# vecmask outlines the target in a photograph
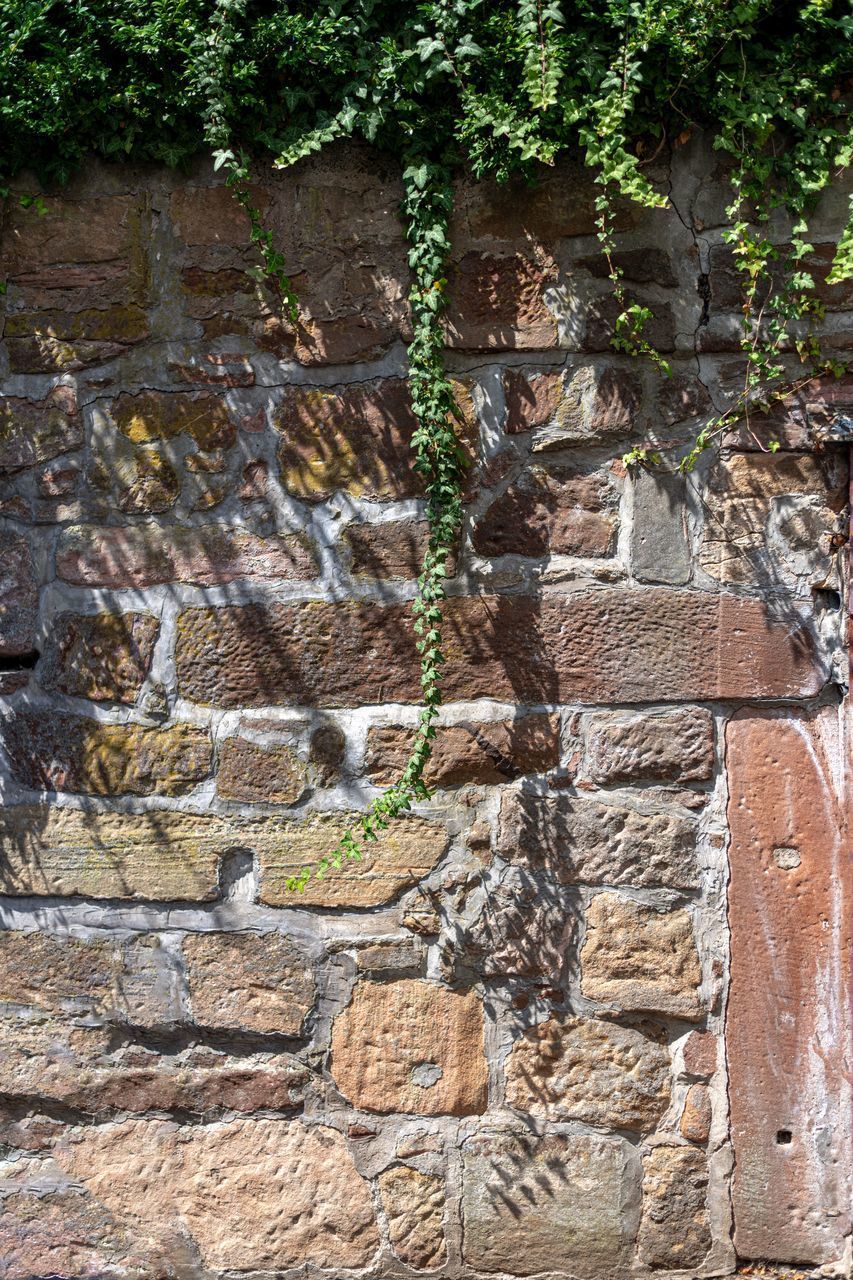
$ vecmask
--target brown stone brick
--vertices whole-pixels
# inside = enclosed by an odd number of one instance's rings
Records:
[[[45,1194],[43,1186],[12,1191],[4,1201],[4,1210],[0,1218],[0,1256],[4,1258],[5,1280],[28,1280],[43,1276],[81,1277],[106,1273],[116,1265],[136,1269],[138,1275],[157,1274],[157,1268],[167,1265],[167,1259],[152,1253],[149,1243],[139,1238],[138,1231],[117,1219],[100,1204],[80,1195],[78,1191],[53,1190]]]
[[[224,353],[205,353],[184,363],[176,362],[169,362],[169,370],[176,381],[203,386],[218,386],[225,387],[252,386],[255,382],[255,373],[248,356],[231,352]]]
[[[34,649],[38,601],[38,589],[31,546],[26,536],[3,530],[3,554],[0,563],[0,656],[7,657],[26,653]]]
[[[443,856],[448,846],[447,832],[442,824],[416,819],[397,821],[375,841],[363,843],[361,860],[329,871],[322,881],[312,879],[304,890],[295,893],[287,888],[287,880],[309,865],[332,853],[350,824],[358,820],[358,814],[313,815],[294,821],[273,820],[267,839],[259,847],[261,874],[260,900],[272,906],[375,906],[388,901],[429,873]]]
[[[566,953],[575,933],[575,921],[572,908],[563,895],[537,880],[516,870],[490,889],[479,915],[469,924],[457,939],[460,958],[466,966],[488,978],[502,979],[511,976],[559,983]]]
[[[691,821],[675,815],[645,811],[569,795],[539,795],[522,792],[507,792],[502,798],[497,852],[504,858],[535,870],[544,870],[559,883],[613,884],[640,887],[660,885],[687,890],[698,886],[698,870],[695,853],[695,826]]]
[[[314,981],[306,961],[289,939],[280,934],[218,933],[198,933],[184,937],[182,948],[187,967],[189,996],[194,1020],[200,1026],[234,1029],[299,1037],[304,1020],[314,1003]]]
[[[336,1085],[355,1108],[383,1113],[403,1112],[425,1115],[464,1115],[481,1113],[486,1108],[488,1074],[483,1045],[483,1010],[475,993],[460,994],[431,982],[405,978],[388,984],[361,980],[355,988],[350,1006],[334,1020],[331,1068]]]
[[[39,675],[43,688],[57,690],[68,695],[100,701],[133,703],[149,670],[159,627],[158,619],[144,613],[80,615],[62,612],[53,620]]]
[[[202,449],[229,448],[236,440],[236,428],[229,416],[224,398],[213,393],[199,392],[164,392],[149,390],[133,395],[121,393],[109,406],[110,415],[118,430],[135,443],[148,443],[159,440],[170,440],[185,433]]]
[[[853,949],[853,911],[850,900],[849,761],[842,710],[833,706],[815,713],[742,711],[731,720],[725,733],[730,826],[728,916],[731,933],[731,980],[726,1023],[726,1050],[735,1168],[732,1190],[735,1247],[740,1255],[825,1265],[842,1256],[849,1225],[853,1171],[848,1115],[851,1101],[849,1070],[849,958]]]
[[[74,390],[65,386],[55,387],[41,402],[11,397],[4,398],[0,404],[0,472],[13,472],[51,459],[81,446],[83,442],[82,427]]]
[[[294,751],[284,744],[262,746],[237,737],[225,739],[220,750],[216,778],[217,793],[224,799],[249,803],[293,804],[304,794],[307,783],[307,768]]]
[[[36,218],[32,212],[11,207],[9,223],[5,229],[3,258],[5,269],[13,276],[23,270],[63,263],[75,265],[108,262],[128,253],[138,233],[140,202],[135,195],[100,195],[93,198],[75,200],[63,197],[42,197],[42,203],[46,211]]]
[[[547,243],[568,237],[595,235],[596,215],[594,204],[594,190],[582,165],[575,160],[562,157],[551,167],[544,168],[533,187],[519,176],[502,183],[490,178],[474,183],[461,181],[457,192],[456,205],[471,236],[485,239],[535,241]],[[631,225],[636,216],[634,210],[625,201],[616,216],[619,228]]]
[[[350,552],[350,571],[356,576],[378,579],[391,578],[416,579],[420,573],[429,540],[429,529],[425,520],[375,524],[351,524],[344,531],[342,541]],[[449,577],[455,572],[455,562],[448,561]]]
[[[816,693],[824,679],[806,632],[771,618],[764,603],[731,595],[673,590],[605,588],[565,595],[459,598],[447,602],[446,699],[498,698],[531,703],[581,699],[595,702],[798,696]],[[196,702],[224,707],[276,705],[341,706],[420,699],[419,671],[408,605],[310,603],[186,610],[178,620],[177,667],[181,695]]]
[[[53,1152],[60,1167],[83,1184],[90,1198],[117,1221],[132,1227],[136,1238],[163,1250],[167,1259],[183,1257],[188,1244],[207,1270],[281,1269],[309,1265],[334,1269],[366,1267],[379,1244],[368,1185],[357,1175],[342,1135],[327,1126],[306,1126],[297,1120],[245,1119],[218,1125],[194,1125],[182,1129],[168,1121],[142,1120],[79,1130]]]
[[[439,727],[425,778],[429,787],[451,787],[469,784],[500,784],[525,774],[545,772],[559,763],[560,745],[559,716],[533,713],[511,721],[481,722]],[[371,728],[368,733],[365,772],[379,785],[388,785],[399,775],[408,760],[413,734],[412,729],[394,726]]]
[[[713,775],[713,720],[710,712],[700,708],[680,708],[670,712],[647,715],[627,715],[619,713],[602,713],[591,719],[587,727],[584,772],[594,782],[601,785],[648,781],[706,781]]]
[[[508,434],[517,434],[548,425],[555,416],[563,394],[562,373],[546,371],[539,373],[531,371],[527,373],[512,368],[503,372],[503,383],[506,406],[506,417],[504,429]]]
[[[642,382],[636,373],[613,365],[598,371],[591,365],[581,365],[574,369],[561,388],[555,415],[537,425],[532,440],[533,452],[540,452],[578,445],[613,442],[622,439],[633,431],[639,423],[642,404]]]
[[[470,251],[450,270],[450,300],[447,328],[449,346],[472,350],[553,348],[558,345],[557,320],[545,303],[544,292],[556,279],[556,269],[553,263],[544,265],[520,254],[500,256]]]
[[[706,1203],[708,1176],[705,1154],[686,1147],[656,1147],[644,1157],[643,1208],[638,1242],[641,1260],[652,1267],[681,1271],[700,1266],[711,1245]]]
[[[525,1276],[543,1272],[589,1277],[617,1275],[627,1266],[633,1241],[632,1221],[622,1208],[636,1194],[628,1167],[625,1147],[620,1139],[583,1135],[538,1137],[498,1130],[469,1138],[463,1145],[463,1258],[472,1270]]]
[[[240,578],[307,580],[317,575],[317,566],[309,543],[301,535],[261,538],[245,530],[212,524],[193,526],[138,525],[123,527],[74,526],[61,532],[57,553],[57,575],[75,585],[114,587],[144,587],[171,582],[183,582],[206,586],[230,583]]]
[[[167,729],[149,729],[134,725],[110,725],[76,716],[28,711],[9,719],[4,734],[4,744],[14,776],[23,785],[36,790],[65,791],[97,795],[136,794],[180,795],[187,792],[211,773],[212,745],[207,731],[187,725],[176,725]]]
[[[395,1254],[403,1263],[417,1270],[433,1269],[444,1264],[447,1254],[444,1230],[444,1207],[445,1191],[443,1178],[421,1173],[409,1167],[396,1167],[384,1171],[378,1179],[382,1204],[388,1221],[389,1238]]]
[[[667,1048],[634,1029],[595,1020],[553,1017],[529,1030],[514,1046],[506,1067],[506,1100],[509,1105],[537,1119],[552,1122],[579,1121],[602,1128],[617,1128],[652,1133],[668,1107],[670,1091],[670,1063]]]
[[[684,1068],[688,1075],[694,1076],[706,1079],[711,1077],[716,1070],[717,1062],[717,1041],[713,1033],[693,1031],[686,1038],[683,1049]]]
[[[97,440],[90,456],[86,477],[92,488],[107,497],[107,502],[92,503],[93,507],[103,509],[111,501],[119,511],[130,514],[162,513],[174,506],[181,492],[181,477],[161,446],[156,445],[132,446],[123,436],[109,442],[109,450],[103,450],[103,440]]]
[[[712,1115],[709,1092],[706,1086],[699,1084],[693,1084],[688,1091],[679,1124],[679,1131],[684,1138],[692,1142],[703,1144],[708,1140]]]
[[[673,287],[678,283],[669,255],[660,249],[645,246],[637,249],[617,250],[611,254],[611,262],[618,269],[625,280],[634,283],[651,283],[666,287]],[[611,266],[603,252],[599,252],[594,255],[579,258],[572,263],[573,267],[587,271],[594,277],[600,279],[609,278]]]
[[[583,994],[592,999],[617,1005],[622,1009],[652,1011],[692,1020],[702,1016],[698,990],[701,979],[701,970],[690,917],[684,909],[661,912],[612,893],[600,893],[594,897],[587,910],[587,935],[581,951],[582,986]]]
[[[169,214],[176,231],[186,244],[194,246],[202,245],[247,246],[250,241],[251,226],[248,217],[230,189],[225,186],[186,186],[180,187],[172,193],[169,203]],[[269,207],[269,197],[263,188],[254,185],[249,188],[252,201],[263,215]]]
[[[583,351],[606,353],[612,351],[612,344],[616,331],[616,320],[623,310],[623,305],[611,292],[595,297],[587,312],[587,327]],[[649,307],[653,314],[643,329],[643,337],[660,352],[667,353],[675,349],[676,332],[673,312],[669,303],[663,303],[649,296],[648,292],[630,290],[631,300]],[[701,302],[696,298],[696,321],[701,313]]]
[[[147,316],[140,306],[132,305],[94,308],[77,312],[55,311],[13,315],[6,318],[5,333],[11,373],[47,373],[76,370],[108,360],[150,336]]]
[[[527,471],[493,502],[475,524],[472,533],[472,547],[477,554],[488,557],[512,554],[535,557],[557,554],[597,557],[605,556],[612,550],[615,540],[616,522],[612,513],[613,501],[606,475],[601,473],[585,474],[574,469],[534,467]]]

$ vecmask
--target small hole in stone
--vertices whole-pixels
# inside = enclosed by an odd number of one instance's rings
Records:
[[[777,1131],[776,1140],[777,1145],[790,1145],[792,1142],[792,1131],[784,1129]]]

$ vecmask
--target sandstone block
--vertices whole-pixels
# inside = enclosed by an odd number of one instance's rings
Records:
[[[207,731],[187,725],[175,725],[167,729],[148,729],[132,724],[112,725],[65,714],[46,715],[42,712],[21,712],[8,721],[4,735],[4,744],[14,776],[23,785],[34,790],[64,791],[96,795],[183,795],[209,775],[212,763],[212,745]]]
[[[617,702],[801,696],[814,694],[824,683],[823,668],[807,629],[773,618],[762,601],[730,595],[664,589],[600,588],[562,596],[483,596],[448,600],[446,699],[505,698],[514,702]],[[185,610],[178,621],[177,670],[181,695],[195,702],[223,707],[274,705],[341,706],[420,699],[419,668],[407,604],[309,603]]]
[[[583,350],[596,353],[612,353],[617,320],[622,311],[622,303],[609,291],[594,297],[586,314],[587,324]],[[675,349],[676,332],[672,306],[667,302],[660,302],[646,291],[637,290],[631,292],[635,301],[650,308],[653,314],[644,329],[644,338],[660,352],[668,353]],[[700,309],[697,304],[697,318]]]
[[[475,1270],[527,1276],[541,1272],[559,1272],[580,1277],[595,1277],[612,1274],[627,1263],[633,1233],[626,1205],[632,1193],[624,1146],[619,1139],[585,1136],[547,1136],[542,1139],[506,1132],[469,1138],[463,1146],[463,1254],[466,1264]]]
[[[425,520],[375,524],[350,524],[344,532],[342,540],[350,553],[350,570],[356,577],[415,579],[419,575],[429,540],[428,526]],[[449,563],[448,567],[452,576],[454,566]]]
[[[615,538],[616,521],[612,512],[613,502],[606,475],[599,473],[584,473],[573,469],[533,467],[494,501],[475,525],[472,534],[472,547],[477,554],[488,557],[510,554],[535,557],[557,554],[599,557],[607,555],[612,549]]]
[[[553,1017],[528,1031],[515,1045],[506,1067],[506,1100],[509,1105],[541,1120],[552,1122],[580,1121],[603,1128],[627,1129],[645,1133],[652,1132],[668,1106],[670,1091],[670,1063],[667,1047],[634,1029],[597,1020]]]
[[[44,688],[91,700],[133,704],[148,673],[159,628],[159,620],[151,615],[137,613],[81,615],[62,613],[54,619],[39,672],[40,682]]]
[[[695,1083],[688,1091],[679,1125],[679,1131],[683,1137],[692,1142],[703,1144],[708,1140],[712,1116],[709,1092],[706,1086]]]
[[[560,751],[559,716],[543,714],[529,714],[512,721],[472,723],[440,727],[434,743],[433,755],[426,769],[426,784],[431,787],[453,787],[468,784],[500,784],[528,773],[542,773],[558,764]],[[379,785],[389,784],[397,777],[408,759],[413,733],[408,727],[372,727],[368,733],[365,772]]]
[[[42,199],[46,212],[36,218],[31,211],[13,210],[4,247],[4,263],[11,274],[45,266],[63,263],[76,264],[106,262],[119,258],[128,252],[138,231],[140,208],[138,198],[132,195],[101,195],[91,198],[75,200],[63,195]]]
[[[201,449],[229,448],[236,440],[236,429],[230,418],[224,398],[214,393],[202,392],[164,392],[149,390],[133,395],[123,393],[110,403],[109,412],[113,422],[121,433],[137,444],[173,439],[185,433]]]
[[[585,772],[592,781],[600,785],[643,782],[707,781],[713,774],[713,720],[710,712],[699,708],[684,708],[661,714],[628,716],[617,713],[603,713],[590,721],[586,736]]]
[[[236,200],[232,191],[223,185],[214,187],[194,186],[182,186],[171,194],[169,205],[170,218],[183,241],[192,246],[222,245],[229,248],[249,245],[251,228],[247,216]],[[269,194],[254,184],[249,190],[253,203],[263,214],[269,207]]]
[[[150,334],[146,313],[140,306],[130,304],[77,311],[44,311],[32,314],[17,313],[6,317],[5,333],[11,373],[50,373],[76,370],[106,361],[148,338]]]
[[[646,1010],[693,1020],[700,1018],[702,1012],[698,989],[701,979],[701,970],[690,918],[685,910],[659,912],[613,893],[601,893],[594,897],[587,910],[587,936],[581,951],[582,990],[589,998],[615,1004],[626,1010]]]
[[[569,795],[536,795],[523,792],[508,792],[503,795],[497,851],[508,860],[536,870],[545,870],[560,883],[612,884],[639,887],[658,885],[683,889],[696,887],[699,879],[695,855],[695,826],[688,820],[668,814],[643,811]]]
[[[634,577],[644,582],[680,585],[688,582],[691,574],[691,556],[686,523],[686,483],[682,476],[640,471],[633,479],[633,518],[631,538],[631,569]]]
[[[389,1237],[395,1254],[405,1264],[417,1270],[433,1269],[442,1265],[446,1259],[446,1247],[444,1235],[444,1183],[442,1178],[423,1174],[407,1166],[385,1170],[378,1178],[382,1203],[388,1222]]]
[[[36,621],[38,608],[38,590],[31,547],[26,537],[3,530],[4,551],[0,571],[0,656],[14,656],[34,649]]]
[[[701,1264],[711,1245],[706,1204],[708,1175],[705,1154],[685,1147],[657,1147],[644,1158],[643,1207],[638,1244],[641,1259],[650,1266],[683,1271]]]
[[[63,1169],[84,1183],[92,1201],[147,1240],[180,1257],[180,1240],[190,1238],[205,1268],[245,1270],[259,1267],[271,1270],[309,1265],[334,1269],[366,1267],[379,1244],[368,1187],[355,1170],[341,1135],[328,1127],[306,1127],[299,1122],[261,1119],[190,1127],[184,1130],[167,1121],[138,1121],[78,1130],[54,1156]]]
[[[13,397],[4,398],[0,407],[0,472],[12,472],[45,462],[82,445],[83,437],[81,422],[73,389],[64,385],[53,389],[43,401],[31,401]]]
[[[503,372],[503,384],[506,407],[505,431],[509,434],[517,434],[548,425],[556,415],[562,396],[562,374],[558,372],[527,373],[512,369]]]
[[[216,777],[217,793],[224,799],[249,803],[294,804],[305,792],[307,780],[307,768],[292,749],[285,745],[262,746],[237,737],[225,739],[221,747]]]
[[[458,943],[461,961],[486,977],[499,978],[514,976],[559,982],[566,952],[574,936],[575,923],[571,908],[563,893],[515,868],[490,890],[480,914],[467,926]]]
[[[45,1194],[42,1187],[15,1191],[6,1198],[0,1221],[0,1251],[5,1268],[4,1280],[30,1280],[34,1277],[60,1276],[75,1280],[93,1274],[107,1274],[116,1267],[132,1269],[145,1278],[157,1274],[158,1268],[168,1264],[162,1255],[152,1254],[146,1242],[134,1239],[135,1233],[102,1206],[72,1191],[55,1191]]]
[[[609,367],[600,372],[590,365],[576,367],[563,384],[555,415],[548,421],[536,426],[532,440],[532,451],[541,452],[571,446],[610,442],[628,435],[638,423],[642,400],[642,383],[636,374],[617,367]]]
[[[686,1039],[682,1051],[685,1071],[690,1075],[706,1079],[711,1077],[715,1073],[717,1062],[717,1041],[715,1036],[709,1032],[692,1031]]]
[[[262,538],[245,531],[213,524],[196,526],[163,526],[141,525],[122,527],[73,526],[61,532],[57,553],[57,575],[75,585],[111,587],[148,587],[161,583],[182,582],[205,586],[228,584],[240,578],[302,580],[315,577],[318,569],[307,539],[298,535]]]
[[[296,947],[282,934],[200,933],[186,936],[182,944],[188,975],[188,987],[194,1021],[202,1026],[230,1028],[297,1037],[301,1034],[303,1023],[314,1002],[314,982],[309,966]]]
[[[472,350],[553,348],[559,344],[556,318],[545,303],[544,292],[556,279],[556,268],[552,262],[541,263],[521,254],[499,256],[469,251],[451,270],[450,299],[447,328],[449,346]]]
[[[351,1004],[334,1022],[331,1069],[336,1085],[356,1108],[383,1113],[403,1112],[424,1115],[464,1115],[481,1113],[486,1107],[488,1074],[483,1045],[483,1015],[481,1003],[473,993],[462,994],[424,980],[406,979],[388,983],[361,981],[355,987]]]

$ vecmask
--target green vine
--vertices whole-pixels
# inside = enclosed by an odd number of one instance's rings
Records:
[[[412,275],[409,374],[415,416],[414,465],[424,480],[431,539],[413,603],[424,699],[410,759],[397,783],[376,799],[330,855],[293,878],[295,889],[354,856],[398,815],[429,795],[424,779],[441,702],[443,578],[460,523],[463,457],[455,425],[459,417],[443,362],[452,180],[456,173],[533,180],[565,152],[583,159],[596,185],[597,234],[617,305],[613,348],[649,360],[663,377],[670,367],[648,336],[653,311],[631,295],[618,262],[613,212],[617,198],[664,208],[670,196],[656,169],[696,130],[705,131],[729,163],[732,197],[724,236],[743,282],[740,345],[744,361],[744,383],[726,413],[713,415],[677,460],[686,472],[731,429],[820,375],[841,375],[845,366],[820,348],[822,309],[810,269],[809,217],[819,196],[852,161],[849,110],[853,16],[844,0],[580,0],[569,8],[558,0],[426,0],[410,5],[378,0],[4,0],[0,4],[0,194],[25,167],[46,184],[66,180],[89,154],[183,165],[205,144],[248,218],[259,263],[252,273],[271,284],[289,321],[298,323],[298,305],[285,262],[253,199],[250,164],[263,158],[284,169],[339,138],[362,139],[399,158],[404,188],[402,207]],[[853,204],[826,281],[829,286],[853,276]],[[624,455],[629,466],[660,462],[661,450],[639,446]],[[25,193],[19,201],[41,210],[40,199]]]

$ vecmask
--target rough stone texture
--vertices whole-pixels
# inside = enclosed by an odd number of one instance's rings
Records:
[[[688,1091],[679,1125],[679,1131],[684,1138],[695,1143],[704,1144],[708,1140],[712,1115],[709,1092],[706,1086],[695,1083]]]
[[[476,1270],[524,1275],[555,1271],[581,1277],[611,1275],[626,1263],[632,1232],[625,1208],[632,1191],[623,1142],[616,1139],[585,1136],[549,1136],[539,1139],[506,1131],[470,1138],[463,1147],[463,1256],[466,1264]]]
[[[216,791],[223,799],[250,803],[293,804],[304,794],[307,780],[307,770],[294,751],[286,745],[263,746],[235,737],[225,740],[220,750],[216,776]]]
[[[815,693],[824,682],[810,636],[794,619],[776,621],[762,602],[738,597],[661,589],[583,591],[565,598],[516,596],[453,599],[447,606],[448,629],[445,698],[495,697],[532,702],[581,699],[588,701],[800,696]],[[180,693],[192,701],[224,707],[271,705],[343,706],[388,701],[414,702],[420,699],[417,659],[407,606],[311,603],[186,610],[178,620],[177,667]]]
[[[503,372],[503,385],[506,407],[505,431],[509,434],[516,434],[547,425],[556,415],[562,392],[562,377],[560,373],[545,372],[529,374],[513,369]]]
[[[633,575],[642,582],[680,585],[688,582],[691,572],[691,560],[686,521],[687,486],[684,477],[642,471],[633,478],[633,521],[631,543],[631,567]]]
[[[388,1223],[389,1237],[395,1254],[405,1264],[417,1270],[433,1269],[445,1263],[447,1253],[444,1235],[444,1184],[441,1178],[420,1173],[412,1168],[398,1167],[384,1171],[379,1178],[380,1195]]]
[[[704,1032],[692,1031],[685,1040],[683,1051],[683,1059],[685,1069],[689,1075],[707,1079],[714,1074],[717,1064],[717,1040],[710,1032]]]
[[[343,540],[350,550],[350,570],[356,576],[362,578],[394,578],[415,579],[419,575],[429,540],[428,527],[426,521],[412,521],[374,524],[352,524],[344,531]]]
[[[536,425],[532,440],[533,452],[542,452],[565,447],[605,442],[623,438],[634,429],[642,398],[641,383],[636,373],[618,368],[609,368],[599,372],[589,364],[575,369],[563,383],[562,393],[553,420]]]
[[[149,615],[104,613],[86,616],[64,613],[55,618],[38,676],[43,688],[95,701],[133,703],[149,670],[159,627],[158,619]]]
[[[54,388],[43,401],[29,401],[14,397],[5,398],[0,405],[0,473],[17,471],[49,460],[80,447],[84,442],[75,394],[71,387],[59,386]]]
[[[334,1021],[331,1068],[335,1083],[348,1100],[359,1109],[385,1113],[402,1112],[426,1115],[470,1115],[485,1111],[487,1099],[487,1067],[483,1046],[483,1009],[475,993],[462,994],[423,980],[405,979],[386,984],[362,980],[355,988],[350,1006]]]
[[[190,791],[211,772],[212,745],[207,731],[183,724],[166,729],[147,729],[134,725],[109,725],[78,717],[56,715],[49,719],[29,711],[11,718],[2,736],[15,778],[30,789],[72,792],[105,796],[126,794],[176,796]]]
[[[57,573],[66,581],[75,585],[105,587],[147,587],[175,581],[207,586],[231,583],[241,578],[260,579],[311,579],[318,571],[307,541],[299,536],[259,538],[243,530],[231,530],[215,524],[192,526],[75,527],[62,531],[57,554]]]
[[[506,1068],[506,1103],[540,1120],[560,1122],[579,1121],[601,1128],[617,1128],[647,1133],[653,1131],[669,1103],[670,1062],[666,1046],[631,1028],[599,1021],[554,1017],[529,1030],[515,1045]]]
[[[202,1026],[230,1028],[298,1037],[314,999],[314,982],[304,958],[288,939],[278,934],[240,934],[191,934],[183,940],[182,948],[187,964],[189,997],[195,1022]]]
[[[460,959],[486,977],[502,979],[511,976],[559,982],[567,951],[572,941],[576,926],[571,905],[549,884],[516,870],[490,889],[481,912],[467,926],[460,940]]]
[[[521,480],[513,484],[492,504],[473,529],[472,545],[477,554],[487,557],[514,554],[533,557],[555,554],[601,557],[611,552],[615,536],[615,521],[610,511],[612,504],[605,476],[596,473],[586,474],[563,468],[548,470],[536,466],[526,472]]]
[[[522,792],[507,792],[502,799],[497,850],[505,858],[536,870],[543,869],[561,883],[622,884],[634,887],[660,885],[675,888],[692,888],[698,883],[693,822],[670,814],[642,811],[568,795],[539,795]]]
[[[695,1020],[702,1015],[698,987],[702,977],[690,916],[683,910],[660,912],[613,893],[601,893],[594,897],[587,911],[587,935],[581,951],[582,990],[589,998],[616,1005],[626,1010],[647,1010]]]
[[[709,712],[699,708],[678,710],[657,715],[626,716],[615,713],[602,714],[591,720],[586,734],[585,773],[595,783],[602,785],[649,781],[705,781],[711,778],[714,764],[713,743],[713,719]]]
[[[450,302],[447,325],[448,342],[451,346],[475,350],[492,350],[552,348],[557,345],[557,323],[544,298],[545,291],[555,281],[556,271],[553,262],[538,262],[522,254],[498,255],[470,252],[450,269]]]
[[[136,395],[121,395],[110,405],[110,415],[118,430],[136,444],[146,444],[160,440],[169,440],[185,434],[201,449],[226,448],[233,444],[236,437],[236,430],[229,416],[225,400],[215,394],[203,392],[188,393],[144,391]]]
[[[641,1260],[653,1267],[683,1270],[701,1265],[711,1243],[706,1204],[708,1176],[705,1154],[695,1150],[675,1147],[657,1147],[643,1159],[643,1209],[638,1243]]]
[[[181,1132],[170,1122],[142,1121],[75,1132],[55,1155],[63,1170],[83,1182],[91,1199],[116,1218],[178,1259],[181,1241],[195,1246],[204,1266],[212,1268],[288,1268],[307,1264],[335,1268],[364,1267],[379,1244],[367,1185],[356,1173],[342,1137],[329,1127],[307,1127],[296,1121],[261,1119],[194,1127]]]
[[[426,771],[426,782],[431,787],[454,787],[470,783],[501,784],[528,773],[542,773],[558,764],[560,751],[559,720],[557,716],[530,714],[513,721],[481,722],[442,727],[438,731],[433,754]],[[388,785],[397,777],[408,759],[413,734],[412,730],[396,727],[382,727],[369,730],[364,770],[378,785]]]
[[[21,535],[11,534],[3,530],[4,553],[0,569],[0,657],[25,653],[33,649],[38,601],[38,592],[31,548],[27,539]]]
[[[851,945],[851,907],[845,867],[849,860],[848,812],[844,802],[846,748],[835,707],[813,714],[739,712],[725,732],[731,832],[729,903],[733,957],[726,1037],[735,1166],[733,1196],[736,1247],[743,1256],[771,1256],[781,1261],[827,1263],[841,1256],[849,1226],[853,1172],[850,1077],[846,1064],[850,1020],[849,984],[840,983],[830,998],[835,973],[847,972]]]

